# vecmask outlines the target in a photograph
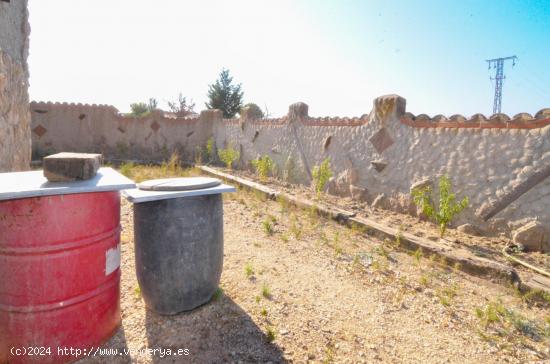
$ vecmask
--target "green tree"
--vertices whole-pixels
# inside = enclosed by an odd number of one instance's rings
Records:
[[[242,104],[243,93],[241,90],[241,84],[232,84],[233,79],[229,74],[229,70],[223,69],[215,83],[209,86],[208,96],[209,100],[206,104],[207,109],[217,109],[222,110],[224,118],[232,118],[240,111]]]
[[[260,119],[264,117],[265,116],[263,111],[262,110],[257,104],[253,103],[248,103],[242,107],[245,108],[249,108],[249,116],[250,116],[254,119]]]

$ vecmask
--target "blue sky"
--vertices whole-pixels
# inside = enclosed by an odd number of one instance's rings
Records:
[[[550,1],[439,1],[279,0],[275,1],[169,0],[30,0],[31,28],[30,73],[30,95],[33,100],[114,104],[120,111],[128,111],[130,103],[156,97],[162,105],[180,92],[197,102],[197,110],[203,109],[208,85],[214,81],[222,67],[229,68],[235,80],[242,83],[246,102],[255,102],[275,116],[285,115],[289,104],[300,100],[308,103],[313,116],[357,116],[369,112],[374,98],[382,94],[396,93],[406,98],[408,112],[451,115],[457,113],[469,115],[479,112],[489,115],[492,111],[494,85],[489,79],[495,70],[488,70],[484,59],[513,55],[519,58],[515,67],[506,63],[503,99],[503,113],[529,112],[533,114],[543,107],[550,107]]]

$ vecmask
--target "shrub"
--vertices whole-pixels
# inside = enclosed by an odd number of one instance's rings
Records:
[[[139,117],[147,115],[150,111],[147,104],[143,102],[137,102],[139,103],[134,103],[130,105],[131,111],[130,115],[132,116]]]
[[[176,101],[168,101],[167,103],[169,108],[176,116],[183,117],[189,115],[194,114],[195,103],[191,100],[188,101],[186,97],[185,98],[181,92]]]
[[[213,137],[210,137],[207,142],[206,149],[208,161],[211,162],[213,161],[215,155],[214,151],[215,145]]]
[[[240,153],[232,148],[230,145],[227,149],[221,149],[218,151],[218,155],[221,161],[225,164],[228,169],[231,169],[234,162],[238,160],[240,157]]]
[[[415,203],[427,217],[435,221],[439,225],[440,235],[442,238],[446,231],[448,225],[454,218],[457,215],[468,206],[469,202],[467,197],[464,197],[460,202],[456,203],[456,197],[452,190],[451,182],[448,176],[444,175],[439,180],[439,198],[438,205],[435,204],[432,197],[432,190],[430,186],[414,190],[412,194]]]
[[[130,116],[139,117],[143,117],[149,115],[153,110],[157,109],[158,105],[158,101],[154,98],[150,98],[147,103],[143,102],[132,103],[130,106],[131,111],[129,115]]]
[[[269,173],[272,173],[275,166],[275,165],[274,161],[267,155],[263,155],[265,156],[260,157],[257,159],[252,161],[252,165],[253,165],[260,179],[260,180],[265,181]]]
[[[321,164],[320,166],[315,166],[312,173],[315,189],[318,195],[323,191],[329,180],[333,175],[331,170],[329,158],[326,158]]]
[[[264,113],[260,107],[257,104],[253,103],[248,103],[243,106],[243,108],[249,108],[249,114],[248,112],[249,117],[253,118],[254,119],[259,119],[264,118]],[[242,108],[240,112],[241,114],[242,112]]]

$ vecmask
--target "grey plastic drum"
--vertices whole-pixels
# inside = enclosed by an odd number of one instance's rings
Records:
[[[223,211],[221,194],[174,198],[134,204],[134,227],[136,272],[142,295],[147,306],[157,313],[168,315],[190,310],[208,302],[217,289],[222,271],[223,261]]]

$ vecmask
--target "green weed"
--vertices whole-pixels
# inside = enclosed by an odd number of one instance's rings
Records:
[[[132,162],[124,162],[119,168],[120,173],[129,178],[131,178],[133,173],[133,168],[134,170],[135,164]]]
[[[291,222],[290,231],[294,236],[297,240],[300,240],[302,236],[303,232],[303,229],[296,218],[297,217],[294,217]]]
[[[249,278],[253,276],[254,274],[254,270],[252,264],[249,262],[248,261],[245,265],[244,269],[246,277]]]
[[[264,298],[269,299],[272,297],[271,291],[269,287],[265,284],[264,283],[261,290],[261,294]]]
[[[318,196],[323,192],[329,180],[333,174],[331,170],[330,161],[327,157],[321,164],[320,166],[315,166],[313,169],[312,174],[315,190]]]
[[[262,222],[262,226],[264,231],[268,236],[272,236],[273,235],[275,231],[272,222],[269,220],[267,219]]]
[[[501,300],[492,301],[483,307],[479,307],[475,309],[475,315],[480,321],[484,330],[493,329],[500,336],[510,336],[512,331],[516,332],[529,337],[535,340],[539,340],[543,337],[550,337],[550,325],[543,326],[539,325],[535,322],[528,319],[511,309],[506,308]]]
[[[275,169],[275,164],[273,160],[267,155],[258,158],[252,161],[252,165],[253,165],[255,169],[257,174],[261,181],[265,181],[267,178],[269,174],[273,173],[274,167]]]
[[[446,231],[448,225],[454,218],[457,215],[468,206],[469,202],[467,197],[464,197],[460,202],[456,202],[456,197],[452,190],[451,182],[448,176],[444,175],[439,180],[439,200],[437,206],[433,200],[431,187],[428,186],[423,188],[417,189],[412,192],[413,199],[415,203],[427,217],[433,219],[439,227],[441,237],[443,237]]]
[[[282,233],[280,236],[281,240],[285,243],[288,243],[289,242],[289,238],[287,234],[286,233]]]
[[[240,153],[234,149],[230,146],[227,146],[229,147],[225,149],[221,149],[218,151],[218,155],[220,159],[225,165],[228,169],[232,169],[232,167],[235,161],[237,161],[240,157]]]
[[[268,327],[266,331],[266,338],[267,342],[271,343],[272,342],[276,339],[276,335],[275,331],[272,327]]]
[[[414,258],[415,265],[420,266],[420,263],[423,256],[423,253],[421,249],[422,248],[418,248],[413,254],[413,258]]]
[[[452,286],[441,289],[436,290],[436,295],[438,298],[441,304],[445,306],[451,306],[452,302],[452,300],[456,297],[458,289],[457,285],[452,285]]]
[[[224,292],[222,288],[220,287],[218,287],[214,294],[212,298],[213,301],[218,301],[222,297]]]
[[[141,298],[141,290],[140,286],[136,286],[134,290],[134,294],[137,299]]]

